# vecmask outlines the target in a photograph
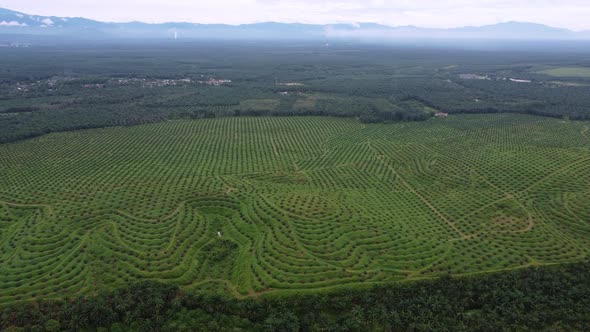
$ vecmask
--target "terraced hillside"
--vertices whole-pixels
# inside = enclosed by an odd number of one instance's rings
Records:
[[[111,128],[52,134],[24,142],[0,145],[0,303],[43,297],[62,297],[145,278],[173,283],[207,292],[224,292],[239,296],[254,296],[268,292],[300,291],[429,277],[449,273],[456,275],[580,260],[590,255],[590,124],[529,116],[497,115],[462,115],[416,123],[364,125],[351,119],[309,117],[287,118],[230,118],[177,121],[127,128]]]

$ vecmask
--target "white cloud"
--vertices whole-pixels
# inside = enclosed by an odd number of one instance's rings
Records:
[[[1,21],[0,24],[0,26],[11,27],[22,27],[29,26],[25,23],[22,23],[15,21]]]
[[[54,24],[54,23],[50,18],[46,18],[44,19],[40,22],[47,26],[50,26]]]
[[[590,1],[586,0],[215,0],[211,1],[197,0],[56,0],[49,1],[28,0],[0,0],[0,6],[32,14],[51,16],[79,16],[108,21],[128,21],[139,20],[148,22],[185,21],[203,23],[221,23],[236,24],[269,21],[319,23],[337,23],[374,22],[393,26],[408,25],[443,28],[473,25],[482,25],[508,21],[521,21],[534,22],[578,30],[590,29]]]

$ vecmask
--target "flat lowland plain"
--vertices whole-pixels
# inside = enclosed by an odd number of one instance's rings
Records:
[[[0,145],[0,303],[86,293],[140,279],[158,280],[209,293],[225,293],[240,297],[272,293],[279,294],[426,278],[447,274],[461,275],[583,260],[590,252],[590,124],[523,115],[496,114],[492,115],[459,115],[422,122],[365,125],[351,119],[314,117],[268,118],[227,118],[175,121],[124,128],[110,128],[51,134],[23,142]]]
[[[539,73],[557,77],[590,77],[590,68],[586,67],[558,67],[560,68],[555,68],[543,70],[539,72]]]

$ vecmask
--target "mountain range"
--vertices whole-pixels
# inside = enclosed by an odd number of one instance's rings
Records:
[[[321,25],[294,23],[279,23],[273,22],[237,25],[213,24],[205,24],[178,22],[151,24],[139,22],[117,23],[102,22],[83,18],[44,16],[32,15],[0,8],[0,36],[50,36],[86,39],[92,38],[109,39],[123,39],[127,38],[142,39],[275,39],[283,40],[328,39],[375,40],[434,39],[491,39],[514,40],[590,40],[590,31],[579,32],[533,23],[509,22],[483,26],[445,29],[424,28],[412,26],[389,26],[372,23],[338,24]]]

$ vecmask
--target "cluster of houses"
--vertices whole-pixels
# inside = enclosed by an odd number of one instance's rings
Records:
[[[83,88],[89,89],[100,88],[104,88],[105,86],[105,84],[83,84]]]
[[[20,48],[27,48],[31,46],[31,44],[30,43],[26,43],[14,42],[12,43],[0,44],[0,47]],[[0,24],[1,26],[1,22]]]
[[[165,87],[182,85],[194,83],[203,84],[213,86],[218,86],[232,82],[232,80],[211,78],[201,81],[194,81],[188,78],[176,79],[157,79],[135,78],[114,78],[105,83],[82,83],[81,87],[85,89],[100,89],[104,88],[108,85],[130,85],[134,84],[139,85],[144,88]],[[44,88],[48,91],[53,91],[58,89],[58,84],[67,81],[76,81],[76,78],[68,77],[61,77],[57,76],[49,79],[30,83],[18,82],[12,87],[15,92],[28,92],[34,89]]]
[[[492,77],[488,75],[482,75],[469,73],[467,74],[460,74],[459,77],[460,79],[469,80],[488,80],[505,81],[509,81],[519,83],[532,83],[532,80],[524,79],[519,79],[503,77]]]
[[[62,77],[56,76],[46,80],[41,80],[34,82],[18,82],[13,86],[14,92],[28,92],[34,90],[41,89],[45,89],[48,91],[52,91],[57,90],[58,86],[60,82],[70,81],[74,80],[72,78]]]
[[[194,81],[188,78],[178,79],[150,79],[128,78],[121,79],[111,80],[112,83],[119,84],[135,84],[139,83],[144,87],[159,87],[174,86],[186,84],[190,84],[194,82],[199,84],[203,84],[213,86],[219,86],[225,84],[233,82],[227,79],[223,79],[209,78],[208,80]]]
[[[203,84],[214,86],[219,86],[227,83],[231,83],[233,81],[225,79],[220,79],[210,78],[206,81],[198,81],[198,83]]]
[[[487,75],[469,74],[461,74],[460,73],[459,78],[466,80],[490,80],[491,78]]]
[[[144,86],[149,88],[156,87],[176,86],[178,85],[192,83],[192,79],[156,79],[134,78],[121,78],[117,79],[113,79],[108,82],[110,83],[122,85],[133,84],[141,84],[143,88]]]

